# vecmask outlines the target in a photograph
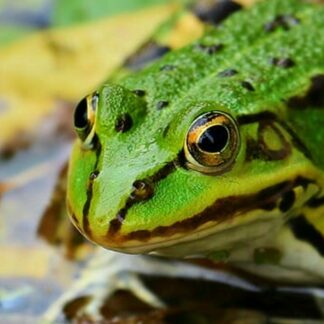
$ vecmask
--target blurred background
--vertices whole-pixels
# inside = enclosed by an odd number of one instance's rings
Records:
[[[0,0],[0,261],[0,323],[37,323],[48,307],[63,293],[67,291],[94,248],[90,243],[86,243],[70,224],[65,213],[65,177],[70,148],[74,138],[72,123],[73,110],[78,101],[93,91],[106,80],[115,76],[125,62],[129,69],[138,69],[138,58],[133,52],[145,48],[144,57],[157,53],[156,49],[165,47],[178,48],[200,36],[204,30],[193,18],[186,17],[175,25],[174,32],[170,34],[168,28],[172,25],[173,19],[184,5],[192,4],[192,0],[32,0]],[[263,297],[241,294],[241,292],[224,290],[209,283],[177,281],[169,282],[158,280],[155,284],[160,292],[173,291],[169,298],[173,303],[175,294],[180,301],[196,298],[193,303],[200,311],[208,304],[213,316],[222,314],[224,302],[229,308],[226,314],[238,318],[249,318],[250,313],[242,312],[242,308],[257,309],[255,324],[263,320],[264,310],[273,310],[275,314],[303,311],[298,305],[304,305],[305,314],[317,315],[314,304],[291,296],[269,299],[267,293]],[[195,8],[196,12],[207,13],[209,5],[221,2],[216,0],[200,0]],[[249,5],[254,0],[239,0],[240,5]],[[231,307],[239,308],[239,313],[235,315]],[[207,323],[199,318],[195,323]],[[119,304],[131,305],[123,300]],[[225,323],[238,323],[233,320]]]
[[[64,173],[74,133],[72,127],[72,116],[74,107],[79,100],[98,86],[130,56],[139,46],[145,42],[159,25],[178,10],[181,1],[163,0],[98,0],[94,1],[82,0],[0,0],[0,210],[0,323],[35,323],[49,306],[69,285],[82,263],[76,263],[74,259],[83,260],[93,248],[88,244],[84,244],[80,238],[66,223],[64,201],[64,183],[60,188],[59,175]],[[53,198],[53,192],[59,192]]]

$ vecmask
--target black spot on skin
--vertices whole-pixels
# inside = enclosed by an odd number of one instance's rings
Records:
[[[118,117],[115,124],[115,129],[117,132],[124,133],[128,131],[132,126],[133,122],[131,117],[130,115],[126,113]]]
[[[324,255],[324,238],[320,232],[310,223],[309,222],[304,215],[300,215],[300,216],[291,219],[288,223],[295,237],[300,240],[310,243],[323,257]]]
[[[133,185],[132,191],[126,202],[124,207],[121,209],[119,211],[114,219],[110,221],[110,224],[107,235],[110,236],[114,236],[120,229],[126,217],[128,210],[134,205],[142,201],[150,199],[154,193],[154,185],[175,171],[176,167],[176,161],[171,161],[166,164],[159,170],[151,176],[145,179],[135,181]]]
[[[167,136],[170,129],[170,125],[167,125],[164,129],[162,133],[162,137],[165,138]]]
[[[242,87],[249,91],[255,91],[255,90],[253,86],[250,82],[246,81],[242,81],[241,83]]]
[[[96,171],[93,171],[90,175],[89,179],[90,181],[94,181],[98,176],[100,172],[98,170],[94,170]]]
[[[286,192],[283,196],[281,201],[279,205],[279,208],[281,212],[287,212],[293,205],[295,201],[295,193],[292,189],[291,191]]]
[[[133,93],[138,96],[141,97],[145,96],[146,94],[147,93],[143,90],[137,89],[132,91],[134,92]]]
[[[170,47],[166,46],[160,45],[153,41],[150,41],[145,44],[134,54],[127,59],[124,64],[125,67],[132,70],[138,70],[142,68],[148,64],[160,58],[170,51],[171,49]]]
[[[208,2],[205,6],[199,3],[192,8],[193,13],[198,17],[201,21],[211,23],[215,25],[219,24],[235,12],[241,9],[242,7],[241,5],[235,2],[226,0],[212,2],[208,6]]]
[[[238,71],[234,69],[225,69],[225,70],[220,72],[219,74],[218,72],[218,77],[231,77],[239,73],[238,72]]]
[[[324,75],[317,75],[319,76],[314,76],[311,80],[311,85],[308,90],[304,96],[298,96],[290,98],[287,103],[288,107],[292,109],[302,109],[315,108],[313,109],[320,108],[324,108]]]
[[[159,101],[156,106],[157,109],[160,110],[164,109],[165,108],[169,105],[169,102],[167,101]]]
[[[154,192],[154,189],[153,184],[146,180],[138,180],[134,182],[133,185],[132,191],[129,198],[137,202],[144,201],[149,199],[153,196]]]
[[[264,25],[264,30],[267,32],[273,32],[279,28],[283,28],[284,30],[288,30],[292,27],[300,23],[300,20],[297,18],[291,15],[277,15],[273,20],[269,22]]]
[[[291,59],[289,58],[273,58],[270,60],[270,64],[286,69],[290,68],[294,66],[295,66],[295,62]]]
[[[167,65],[164,65],[160,67],[160,71],[172,71],[176,69],[176,66],[169,64],[165,64]]]
[[[210,55],[214,54],[218,52],[222,49],[223,49],[224,45],[223,44],[207,45],[202,44],[198,44],[196,47],[197,49]]]

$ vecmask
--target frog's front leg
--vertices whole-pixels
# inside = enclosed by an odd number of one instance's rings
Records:
[[[83,307],[80,307],[74,317],[79,318],[89,318],[93,321],[98,321],[103,318],[100,311],[108,298],[120,289],[129,291],[133,294],[140,300],[155,308],[163,308],[167,306],[152,292],[145,286],[141,280],[140,275],[157,276],[179,278],[201,279],[224,283],[249,291],[258,291],[258,288],[246,281],[224,271],[220,270],[212,270],[185,262],[167,259],[141,255],[130,255],[117,253],[98,248],[97,252],[91,259],[86,267],[82,272],[78,280],[74,282],[73,286],[65,293],[48,309],[43,318],[47,323],[62,322],[65,320],[64,309],[69,303],[81,297],[87,296],[91,296]]]
[[[92,320],[97,320],[101,319],[100,311],[107,297],[111,296],[114,292],[120,289],[130,290],[135,296],[153,306],[159,308],[164,306],[162,302],[152,293],[146,288],[139,278],[137,273],[131,270],[131,262],[128,258],[133,259],[133,256],[122,256],[116,253],[108,251],[98,248],[97,252],[91,259],[83,270],[78,280],[74,282],[73,286],[56,301],[47,311],[44,316],[45,321],[50,323],[63,320],[65,316],[63,313],[65,306],[72,301],[83,296],[91,296],[84,306],[80,308],[75,316],[80,317],[86,316]]]

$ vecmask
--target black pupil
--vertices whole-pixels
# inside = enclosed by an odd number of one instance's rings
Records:
[[[87,102],[86,98],[85,98],[81,100],[75,109],[74,118],[74,124],[76,128],[80,128],[80,129],[84,128],[88,126],[87,109]]]
[[[202,150],[206,152],[212,153],[216,153],[222,151],[225,147],[228,142],[229,138],[229,135],[227,130],[224,126],[220,125],[216,125],[210,127],[204,131],[202,135],[200,137],[198,143],[198,147]]]

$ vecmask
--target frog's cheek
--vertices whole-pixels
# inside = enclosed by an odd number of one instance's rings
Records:
[[[153,188],[144,181],[137,183],[137,190],[131,194],[125,204],[113,215],[98,213],[98,215],[91,214],[89,218],[92,229],[92,240],[107,248],[129,253],[145,253],[153,251],[158,247],[173,244],[185,240],[192,240],[191,235],[197,236],[201,231],[215,225],[208,215],[198,215],[210,204],[224,196],[224,185],[229,181],[227,177],[218,178],[217,184],[214,176],[207,176],[197,172],[182,169],[171,163],[161,170],[153,177],[156,181]],[[101,228],[98,223],[94,224],[94,220],[105,219]],[[234,189],[227,185],[229,192]],[[211,216],[217,216],[217,211]],[[104,204],[103,200],[100,205]]]
[[[81,233],[87,235],[84,232],[83,217],[85,205],[89,198],[89,192],[88,190],[91,179],[94,179],[96,175],[95,166],[97,159],[96,152],[88,149],[84,149],[82,141],[77,140],[73,147],[69,164],[67,191],[67,210],[71,220]]]
[[[295,154],[290,157],[289,162],[279,160],[270,164],[271,170],[257,161],[249,162],[249,167],[242,172],[241,159],[246,159],[243,154],[238,156],[236,166],[227,174],[216,176],[202,174],[195,171],[185,170],[177,166],[169,168],[167,174],[155,184],[153,194],[143,190],[143,186],[139,186],[139,190],[146,199],[132,204],[126,203],[121,205],[118,212],[106,214],[93,207],[89,220],[92,231],[92,240],[106,248],[128,253],[148,253],[153,251],[174,256],[197,255],[202,251],[211,251],[222,247],[231,248],[238,244],[244,244],[264,235],[282,225],[284,219],[283,214],[298,210],[309,199],[318,192],[319,188],[312,179],[316,179],[318,171],[306,160],[301,160],[301,153],[294,150]],[[104,218],[101,229],[92,221]],[[105,204],[103,200],[96,202],[93,206]],[[108,206],[116,196],[111,196]]]

